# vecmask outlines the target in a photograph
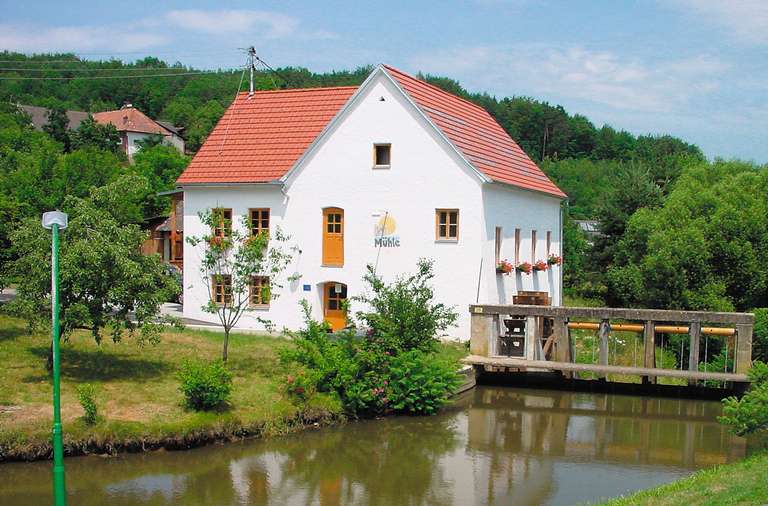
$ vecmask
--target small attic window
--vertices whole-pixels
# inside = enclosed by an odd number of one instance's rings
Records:
[[[374,144],[374,168],[389,168],[391,164],[391,144]]]

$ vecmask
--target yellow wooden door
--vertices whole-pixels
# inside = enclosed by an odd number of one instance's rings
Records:
[[[324,284],[324,320],[330,324],[331,328],[335,331],[343,329],[347,324],[345,312],[343,306],[347,296],[347,288],[344,284],[332,282],[328,282]]]
[[[337,208],[327,208],[323,210],[323,265],[328,266],[343,266],[344,260],[344,213],[343,209]]]

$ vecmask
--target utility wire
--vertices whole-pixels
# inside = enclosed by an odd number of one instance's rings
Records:
[[[290,85],[290,80],[282,74],[273,68],[272,67],[257,56],[254,58],[263,65],[270,71],[279,77],[284,81],[286,85]]]
[[[75,80],[73,79],[87,80],[127,79],[181,76],[215,74],[215,71],[198,71],[196,72],[184,72],[176,73],[154,74],[141,74],[131,75],[109,76],[80,76],[58,77],[28,77],[0,76],[0,80]]]
[[[136,67],[132,68],[126,67],[109,68],[111,67],[97,68],[81,68],[65,67],[43,68],[10,68],[0,67],[0,71],[12,71],[35,72],[49,72],[53,71],[72,72],[86,72],[119,71],[176,71],[190,71],[186,68],[160,67]]]

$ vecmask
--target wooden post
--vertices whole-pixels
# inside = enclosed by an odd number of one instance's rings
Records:
[[[570,331],[567,326],[567,320],[563,317],[556,317],[554,320],[553,330],[555,341],[555,349],[554,353],[555,361],[566,362],[572,362],[570,336]],[[569,379],[573,377],[573,373],[569,372],[562,372],[562,376]]]
[[[599,341],[599,365],[608,365],[608,341],[610,330],[610,323],[608,319],[603,319],[600,324],[598,333]],[[599,379],[606,379],[606,374],[600,372]]]
[[[646,321],[644,324],[644,368],[656,368],[655,351],[655,328],[654,321]],[[643,384],[655,384],[657,379],[654,377],[643,376],[642,380]]]
[[[178,202],[176,196],[174,195],[171,200],[172,204],[171,219],[170,244],[169,253],[170,257],[167,262],[175,265],[176,257],[176,243],[178,239],[177,236],[177,204]]]
[[[528,316],[526,319],[526,325],[525,358],[528,360],[536,360],[538,359],[536,351],[537,349],[537,344],[536,340],[541,338],[538,329],[538,317],[532,316]]]
[[[734,372],[738,374],[746,374],[751,367],[752,339],[753,329],[753,325],[749,324],[736,324],[736,349],[734,354],[735,358]]]
[[[696,371],[698,370],[701,327],[701,322],[691,322],[689,331],[690,341],[689,364],[689,371]],[[698,382],[695,380],[689,380],[688,382],[689,386],[695,386]]]

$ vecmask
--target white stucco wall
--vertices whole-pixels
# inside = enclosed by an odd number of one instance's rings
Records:
[[[136,153],[141,149],[138,143],[152,136],[154,134],[127,131],[127,155],[130,161]],[[181,137],[174,135],[169,136],[165,136],[163,142],[165,144],[172,145],[182,153],[184,153],[184,141]]]
[[[483,291],[481,302],[492,303],[511,304],[513,295],[520,291],[547,291],[554,305],[562,305],[561,284],[562,266],[553,266],[543,272],[534,272],[527,274],[514,272],[508,275],[495,274],[495,227],[502,227],[502,239],[499,259],[515,263],[515,229],[520,229],[519,262],[529,262],[533,264],[536,260],[547,260],[547,232],[551,232],[549,253],[562,256],[560,200],[554,197],[501,184],[486,184],[483,189],[484,229],[483,264],[490,266],[483,272]],[[536,233],[535,259],[533,255],[532,238],[534,229]]]
[[[378,262],[378,272],[389,281],[399,273],[413,272],[419,257],[434,259],[436,300],[455,307],[460,316],[458,325],[447,332],[452,337],[469,339],[469,315],[467,306],[480,296],[480,302],[499,302],[493,291],[496,281],[493,253],[494,226],[501,224],[506,233],[514,233],[513,222],[528,231],[535,222],[542,241],[546,240],[545,230],[553,230],[553,250],[559,248],[558,201],[523,191],[496,188],[504,185],[483,185],[477,175],[427,122],[387,78],[380,76],[356,101],[288,179],[285,186],[185,187],[184,228],[186,236],[204,234],[197,212],[214,207],[232,208],[236,225],[250,208],[270,207],[272,227],[280,225],[303,251],[284,275],[301,274],[300,280],[284,287],[278,299],[273,300],[269,309],[244,315],[240,328],[260,328],[253,315],[270,319],[279,327],[297,328],[302,324],[298,301],[305,298],[312,304],[315,318],[322,319],[322,283],[331,281],[347,284],[350,298],[361,292],[366,264]],[[215,322],[215,317],[200,310],[209,295],[199,273],[200,248],[184,247],[185,317]],[[344,208],[345,228],[344,267],[322,267],[322,212],[327,206]],[[440,208],[460,209],[459,242],[451,243],[435,241],[435,211]],[[374,226],[383,213],[395,221],[400,247],[376,248]],[[373,143],[391,143],[391,169],[373,169]],[[481,278],[481,255],[484,263]]]

